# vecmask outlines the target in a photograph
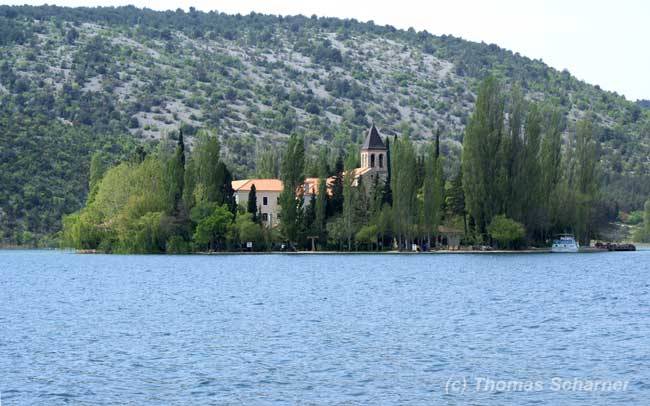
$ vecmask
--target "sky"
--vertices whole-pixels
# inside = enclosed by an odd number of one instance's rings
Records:
[[[247,14],[252,11],[268,14],[293,15],[297,14],[349,18],[365,21],[373,20],[377,24],[386,24],[405,29],[411,27],[438,35],[449,34],[472,41],[492,43],[534,59],[540,59],[558,70],[567,69],[578,78],[607,90],[622,94],[631,100],[650,98],[650,1],[644,0],[483,0],[433,0],[427,1],[405,0],[317,0],[196,0],[192,1],[176,0],[54,0],[47,3],[65,6],[117,6],[129,4],[159,10],[195,7],[197,10]],[[43,0],[0,0],[1,4],[43,4]]]

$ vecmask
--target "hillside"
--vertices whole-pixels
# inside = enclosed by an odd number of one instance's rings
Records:
[[[448,172],[457,169],[464,129],[473,106],[478,81],[491,73],[507,84],[519,84],[530,100],[550,103],[562,109],[567,121],[566,142],[570,142],[574,121],[589,114],[598,126],[601,145],[604,191],[611,203],[626,210],[639,209],[650,192],[650,110],[621,96],[577,80],[571,74],[492,45],[469,42],[450,36],[433,36],[428,33],[333,18],[281,17],[252,14],[247,16],[181,11],[157,12],[129,7],[117,8],[0,7],[0,15],[0,221],[3,241],[21,242],[59,230],[61,214],[77,210],[86,198],[88,166],[92,152],[100,149],[113,161],[126,158],[139,142],[149,146],[181,127],[190,139],[202,127],[219,134],[227,160],[238,178],[255,172],[256,152],[284,142],[290,133],[304,133],[310,152],[324,142],[336,152],[359,143],[369,122],[375,122],[386,136],[409,131],[414,141],[430,139],[437,127],[443,127],[443,152],[448,158]]]

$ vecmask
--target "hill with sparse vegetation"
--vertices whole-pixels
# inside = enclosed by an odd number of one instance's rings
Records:
[[[532,59],[492,45],[351,20],[297,16],[283,17],[254,14],[245,16],[182,10],[162,12],[127,7],[115,8],[0,7],[0,241],[7,243],[31,243],[59,230],[61,215],[81,208],[87,196],[90,156],[100,150],[112,164],[129,158],[137,148],[152,149],[162,138],[176,138],[180,127],[191,145],[200,128],[219,134],[224,158],[237,178],[254,174],[262,152],[285,143],[291,133],[304,135],[309,160],[324,143],[332,150],[331,156],[360,143],[368,125],[374,121],[386,137],[408,132],[415,143],[430,139],[440,127],[447,175],[458,171],[465,127],[474,106],[478,84],[490,74],[507,84],[520,86],[527,99],[560,108],[565,121],[565,143],[571,143],[576,121],[587,116],[596,124],[600,150],[603,191],[614,212],[640,210],[650,191],[650,111],[643,101],[636,103]]]

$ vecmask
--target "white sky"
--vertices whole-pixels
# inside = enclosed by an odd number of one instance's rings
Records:
[[[389,24],[399,28],[413,27],[417,30],[426,30],[434,34],[450,34],[470,40],[495,44],[532,58],[539,59],[560,70],[566,68],[578,78],[624,95],[630,100],[650,98],[650,1],[644,0],[483,0],[433,0],[429,1],[401,0],[386,1],[382,0],[197,0],[192,1],[176,0],[55,0],[47,3],[68,6],[116,6],[129,4],[158,10],[195,7],[200,10],[217,10],[222,12],[247,14],[252,11],[268,14],[297,14],[352,18],[362,21],[374,20],[378,24]],[[3,4],[42,4],[43,0],[0,0]]]

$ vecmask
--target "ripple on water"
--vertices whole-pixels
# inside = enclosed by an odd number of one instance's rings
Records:
[[[206,404],[454,404],[511,405],[536,404],[645,405],[650,397],[649,349],[650,323],[650,251],[585,255],[539,255],[279,256],[126,256],[74,255],[60,252],[0,251],[0,278],[2,305],[0,320],[0,394],[8,404]],[[528,393],[499,390],[459,394],[445,393],[445,385],[452,378],[545,379],[554,377],[629,380],[628,391],[613,393],[555,392],[548,389]]]

